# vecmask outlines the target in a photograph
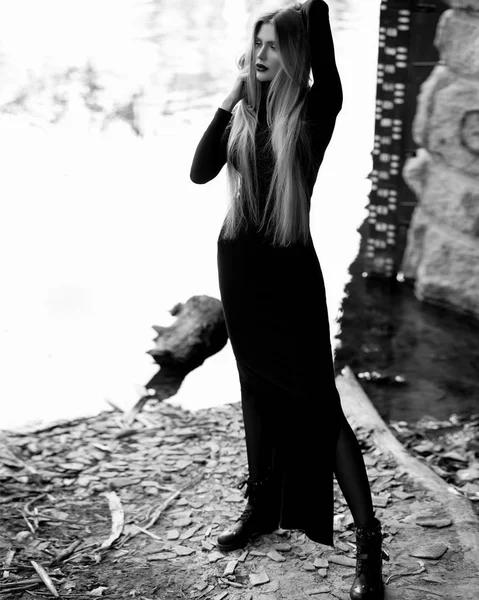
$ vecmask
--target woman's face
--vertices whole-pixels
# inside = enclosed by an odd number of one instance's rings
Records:
[[[273,24],[267,23],[263,23],[261,26],[255,39],[255,52],[256,74],[258,80],[262,82],[271,81],[281,68],[278,49],[277,48],[275,30]],[[259,69],[257,65],[264,65],[265,69]]]

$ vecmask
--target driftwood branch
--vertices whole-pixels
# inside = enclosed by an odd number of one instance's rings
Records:
[[[204,295],[191,297],[185,304],[177,304],[169,312],[178,319],[169,327],[153,326],[158,335],[155,340],[156,348],[148,352],[160,366],[178,370],[190,371],[199,366],[210,356],[216,353],[224,347],[227,341],[227,335],[221,300]]]
[[[156,399],[163,400],[176,394],[184,378],[189,372],[202,364],[209,357],[220,351],[226,344],[228,338],[221,301],[205,295],[192,297],[184,304],[180,303],[174,306],[170,311],[173,316],[177,317],[175,322],[169,327],[153,326],[158,335],[155,339],[156,347],[148,352],[161,367],[160,371],[146,384],[145,388],[154,390]],[[142,398],[140,410],[148,398]]]

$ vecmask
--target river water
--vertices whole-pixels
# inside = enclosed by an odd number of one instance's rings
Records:
[[[252,16],[272,4],[253,0],[210,0],[202,2],[162,0],[19,0],[0,4],[0,141],[2,218],[0,222],[1,282],[0,309],[0,396],[2,404],[0,427],[6,428],[95,413],[108,407],[105,397],[128,409],[136,400],[157,368],[146,351],[153,347],[153,324],[167,325],[173,321],[167,309],[197,293],[219,297],[216,267],[216,241],[226,205],[226,184],[224,172],[206,186],[195,186],[188,178],[195,145],[236,78],[235,56],[241,51]],[[329,2],[338,65],[344,86],[344,105],[317,181],[312,202],[311,231],[325,276],[333,342],[338,332],[337,318],[349,276],[348,269],[359,249],[358,227],[365,218],[373,146],[379,0]],[[190,409],[239,400],[239,385],[230,345],[188,376],[176,398]]]

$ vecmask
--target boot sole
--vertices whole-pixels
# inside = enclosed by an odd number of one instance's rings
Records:
[[[226,544],[220,544],[217,540],[216,544],[217,548],[224,551],[232,551],[232,550],[244,548],[251,542],[256,538],[260,536],[270,534],[278,528],[277,525],[274,529],[252,533],[249,537],[240,541],[236,543]]]

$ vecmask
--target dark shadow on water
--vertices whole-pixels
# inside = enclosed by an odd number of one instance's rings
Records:
[[[348,270],[353,278],[346,286],[342,307],[342,315],[339,319],[340,329],[335,357],[335,365],[338,372],[348,364],[357,376],[365,373],[378,372],[382,377],[375,382],[360,378],[361,384],[385,421],[400,420],[415,422],[426,414],[444,420],[452,414],[470,415],[479,411],[479,322],[445,309],[425,304],[417,300],[410,285],[396,281],[390,282],[362,277],[365,227],[365,222],[359,229],[362,239],[359,254]],[[405,377],[405,383],[394,382],[397,375]]]

